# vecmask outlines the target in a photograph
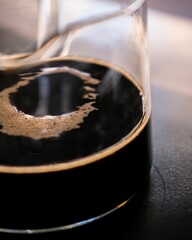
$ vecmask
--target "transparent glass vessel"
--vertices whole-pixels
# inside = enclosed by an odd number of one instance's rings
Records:
[[[122,1],[118,0],[54,0],[28,1],[0,0],[0,145],[0,177],[1,187],[0,210],[0,232],[30,234],[58,231],[80,226],[98,219],[118,209],[128,202],[138,191],[150,173],[151,163],[151,131],[150,127],[151,105],[147,29],[147,8],[145,0]]]

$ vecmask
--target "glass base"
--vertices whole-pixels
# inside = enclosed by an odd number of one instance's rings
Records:
[[[0,232],[2,233],[17,234],[36,234],[51,233],[59,231],[62,231],[71,229],[82,226],[89,223],[93,222],[102,218],[112,213],[122,207],[130,201],[135,195],[134,195],[127,200],[123,202],[114,208],[98,216],[93,217],[89,219],[74,223],[67,225],[50,228],[34,229],[12,229],[0,228]]]

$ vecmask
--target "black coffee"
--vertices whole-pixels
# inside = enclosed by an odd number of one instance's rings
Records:
[[[0,220],[0,227],[7,228],[28,228],[33,229],[55,227],[70,224],[96,216],[112,209],[133,195],[139,188],[149,172],[151,164],[150,143],[150,123],[144,124],[145,114],[144,97],[142,91],[133,79],[120,71],[107,65],[102,65],[98,62],[89,62],[70,60],[53,61],[32,69],[28,73],[23,72],[19,75],[0,74],[0,165],[7,166],[52,166],[54,171],[47,171],[36,173],[0,173],[1,191],[0,206],[2,206]],[[54,169],[59,163],[79,161],[96,156],[97,160],[97,153],[100,159],[81,166],[64,170],[62,168]],[[119,147],[132,136],[131,135],[140,128],[144,129],[125,147]]]

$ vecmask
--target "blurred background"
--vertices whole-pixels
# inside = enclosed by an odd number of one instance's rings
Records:
[[[148,0],[149,14],[148,13],[149,31],[149,35],[151,59],[151,73],[152,87],[154,84],[170,90],[171,91],[177,91],[187,96],[192,96],[192,85],[191,81],[192,77],[192,0]]]
[[[192,1],[190,0],[148,0],[148,3],[149,7],[163,11],[167,13],[170,13],[186,17],[192,17]]]

